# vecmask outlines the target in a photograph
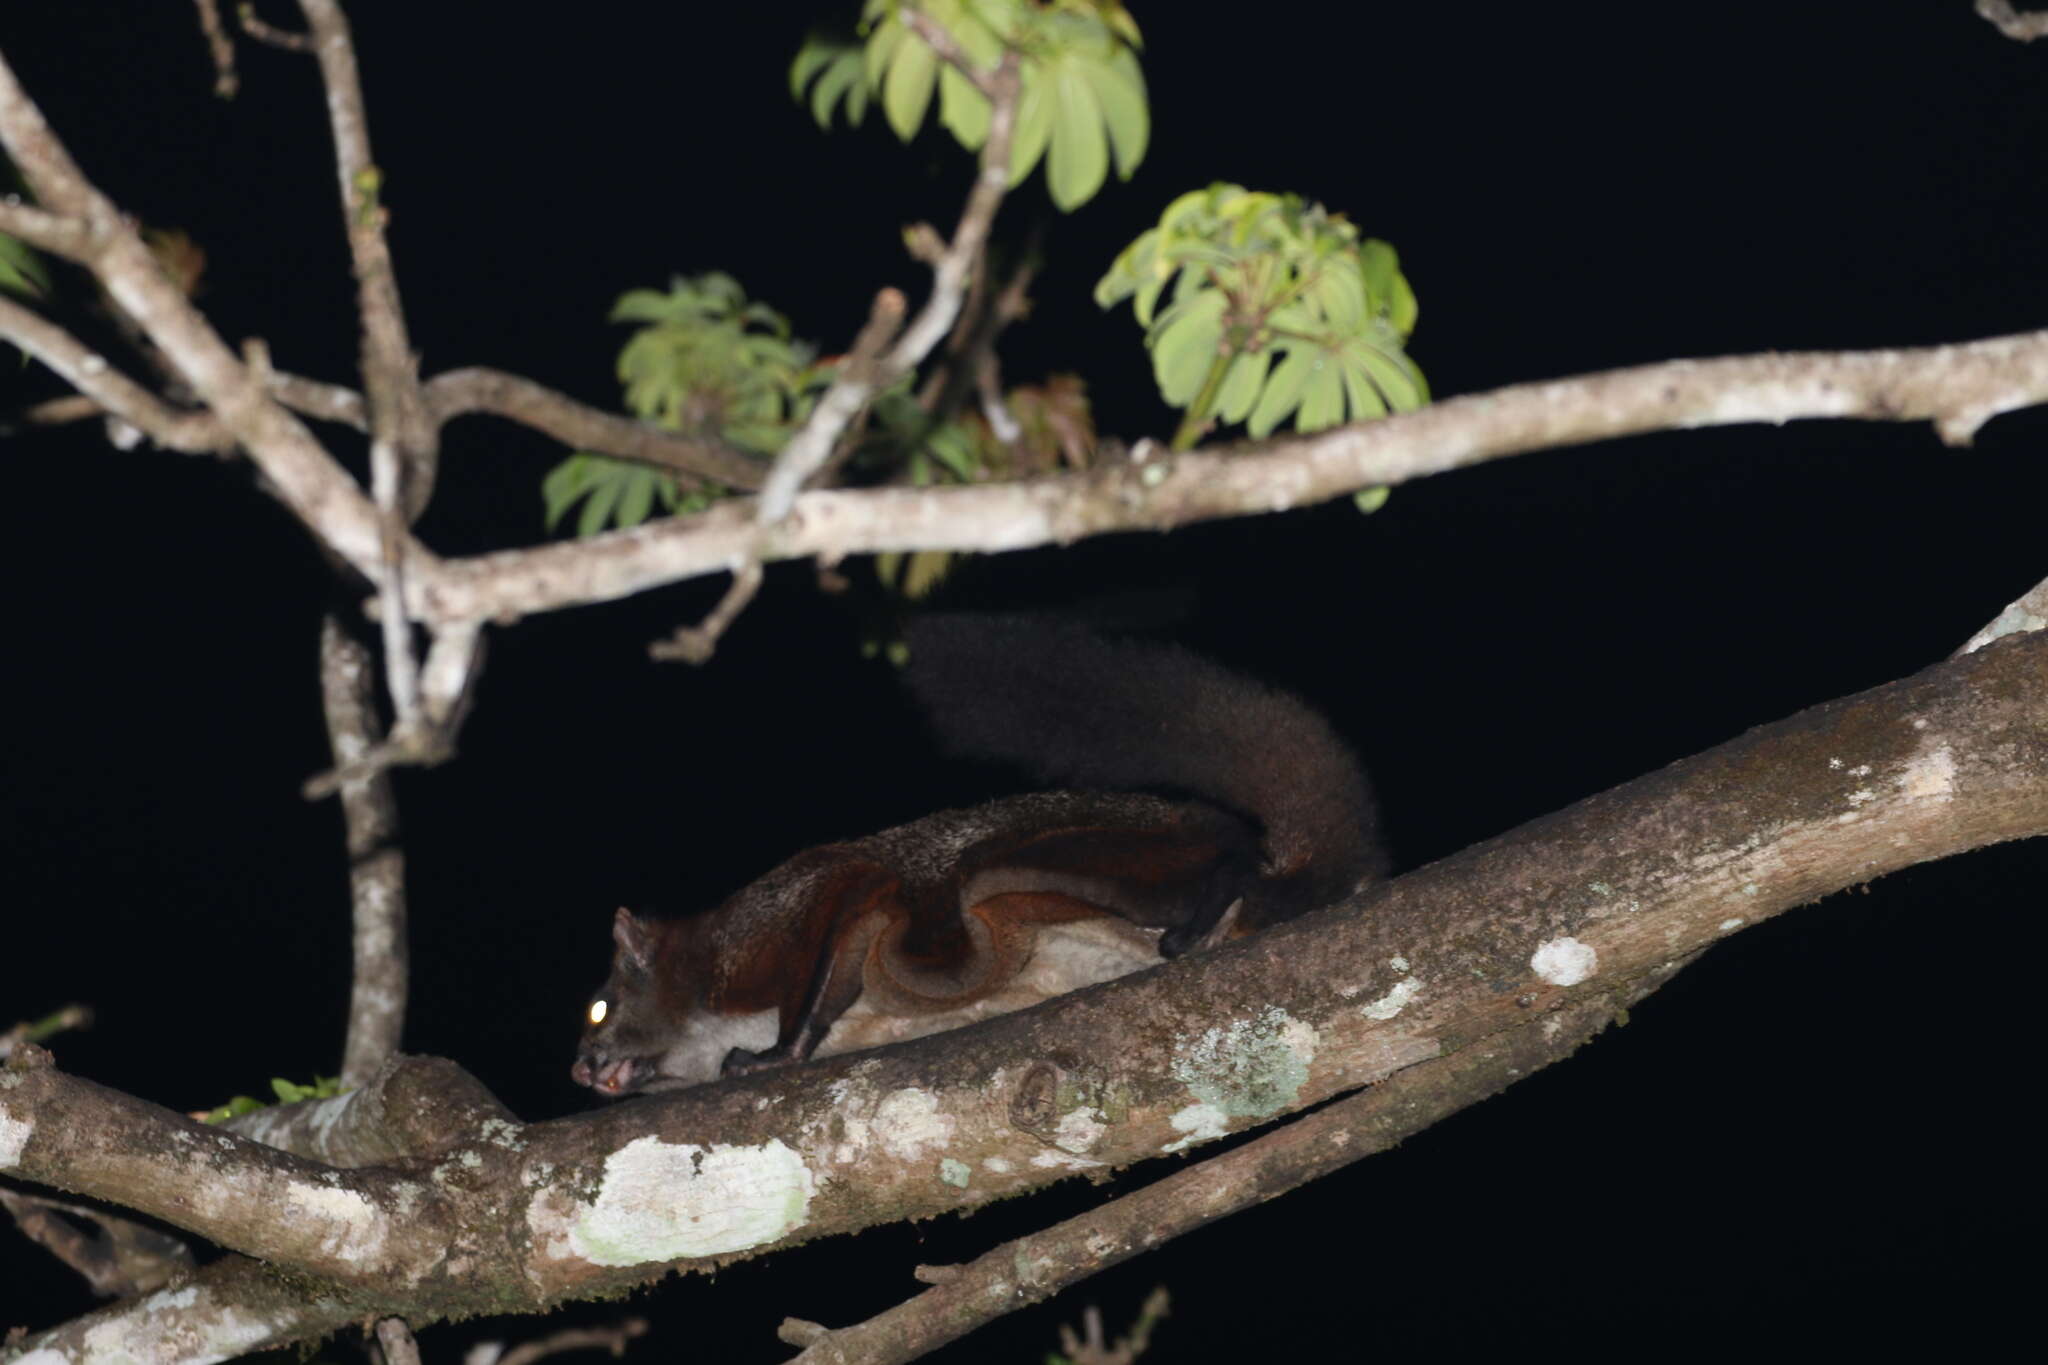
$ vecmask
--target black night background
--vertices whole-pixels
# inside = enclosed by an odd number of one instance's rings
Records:
[[[1030,181],[997,222],[1008,241],[1042,226],[1049,261],[1003,352],[1007,379],[1082,373],[1104,432],[1170,435],[1129,310],[1100,313],[1088,293],[1110,258],[1180,192],[1221,178],[1316,198],[1395,244],[1422,306],[1412,350],[1438,396],[1681,356],[1932,344],[2034,329],[2048,319],[2048,45],[2007,41],[1960,0],[1901,5],[1733,0],[1711,7],[1598,2],[1534,6],[1138,5],[1155,135],[1140,173],[1068,217]],[[2019,1267],[2033,1260],[2043,1209],[2027,1111],[2046,851],[2037,840],[1917,868],[1761,924],[1719,947],[1579,1055],[1388,1154],[1188,1238],[958,1344],[941,1360],[1036,1361],[1091,1302],[1119,1329],[1159,1282],[1175,1299],[1152,1360],[1423,1348],[1453,1359],[1545,1341],[1625,1355],[1670,1340],[1852,1351],[1938,1332],[1953,1359],[2032,1324]],[[1815,422],[1677,433],[1521,456],[1402,487],[1371,517],[1349,504],[970,561],[944,593],[949,606],[1051,606],[1128,594],[1187,644],[1314,700],[1365,756],[1400,865],[1415,867],[1764,723],[1932,665],[2048,572],[2048,412],[1996,418],[1962,451],[1921,425]],[[53,1045],[67,1070],[181,1110],[336,1068],[348,982],[347,892],[338,812],[296,794],[326,759],[314,651],[335,580],[299,526],[235,463],[113,447],[92,423],[6,436],[9,721],[0,732],[0,1027],[84,1000],[98,1023]],[[427,372],[487,363],[617,408],[615,296],[721,268],[830,351],[845,349],[882,284],[924,293],[900,229],[956,216],[971,161],[934,132],[905,148],[879,122],[823,134],[787,93],[785,69],[808,25],[856,11],[841,4],[514,7],[352,5],[408,321]],[[456,1058],[526,1119],[587,1105],[567,1074],[583,999],[603,974],[613,906],[702,907],[797,849],[993,794],[1001,775],[940,761],[884,665],[860,656],[861,614],[796,563],[780,566],[706,668],[649,662],[645,645],[709,610],[725,585],[706,580],[498,630],[457,762],[400,778],[415,957],[407,1050]],[[145,222],[188,232],[208,258],[200,302],[229,341],[260,335],[285,370],[355,384],[353,296],[318,77],[309,59],[243,43],[240,95],[219,102],[191,4],[15,0],[0,11],[0,48],[100,187]],[[636,1359],[778,1360],[781,1316],[850,1323],[915,1293],[912,1264],[962,1260],[1101,1197],[1078,1182],[968,1218],[874,1230],[637,1294],[657,1325]],[[542,539],[540,480],[563,450],[521,427],[473,417],[451,426],[425,541],[450,556]],[[77,1278],[0,1226],[0,1325],[49,1326],[94,1305]],[[422,1335],[428,1360],[455,1361],[463,1343],[623,1312],[597,1303],[546,1321],[466,1323]],[[34,364],[0,368],[0,414],[63,391]],[[361,440],[322,429],[360,473]]]

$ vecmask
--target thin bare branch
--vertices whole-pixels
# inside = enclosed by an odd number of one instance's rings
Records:
[[[256,40],[279,49],[299,53],[309,53],[314,49],[310,35],[288,31],[269,24],[258,16],[250,0],[238,0],[237,7],[238,22],[245,33]]]
[[[337,0],[298,0],[308,24],[326,91],[346,233],[358,289],[358,311],[362,332],[361,361],[373,440],[387,443],[391,454],[402,461],[402,487],[392,497],[404,510],[400,527],[415,521],[431,497],[438,456],[438,427],[428,416],[404,315],[385,227],[388,215],[382,203],[383,174],[373,158],[357,59],[348,22]],[[400,557],[395,549],[386,562],[395,566]]]
[[[43,204],[86,225],[87,249],[82,257],[118,308],[134,321],[256,463],[280,498],[335,551],[372,582],[381,574],[381,536],[375,509],[361,491],[291,414],[276,403],[160,268],[140,236],[107,199],[86,180],[0,54],[0,142]],[[433,558],[412,544],[407,555],[431,569]]]
[[[2020,12],[2007,0],[1977,0],[1976,12],[1999,29],[2006,37],[2020,41],[2031,41],[2048,35],[2048,12]]]
[[[440,373],[424,385],[429,413],[438,424],[469,413],[486,413],[513,420],[582,450],[659,466],[695,481],[709,480],[736,489],[758,488],[765,472],[760,462],[723,444],[667,432],[624,416],[592,408],[525,378],[489,368],[473,367]]]
[[[196,0],[200,28],[207,42],[216,71],[214,94],[223,99],[233,98],[238,88],[233,42],[222,21],[217,0]]]
[[[611,1327],[567,1329],[519,1346],[494,1357],[495,1365],[530,1365],[549,1356],[577,1351],[604,1350],[615,1358],[623,1356],[630,1342],[646,1334],[650,1326],[644,1318],[630,1317]],[[464,1365],[483,1365],[483,1362],[466,1360]]]
[[[94,1014],[89,1006],[75,1003],[63,1007],[39,1019],[20,1022],[0,1033],[0,1062],[5,1062],[16,1049],[26,1044],[40,1044],[60,1033],[91,1028]]]
[[[759,560],[749,557],[734,567],[732,582],[718,604],[697,627],[679,627],[668,639],[651,645],[649,651],[652,658],[663,661],[675,660],[700,665],[709,661],[722,634],[757,593],[765,575]]]
[[[844,366],[805,423],[782,450],[761,490],[757,516],[764,528],[786,519],[801,488],[827,462],[849,423],[879,391],[917,368],[952,326],[960,311],[973,263],[980,257],[996,214],[1007,191],[1010,152],[1020,87],[1016,53],[1008,53],[992,77],[990,125],[978,174],[952,238],[935,265],[930,297],[889,351],[876,363]],[[876,317],[883,306],[883,294],[877,294]]]
[[[69,259],[84,261],[90,256],[94,243],[87,225],[77,218],[49,212],[22,201],[18,195],[10,194],[0,198],[0,232],[16,238],[32,246]]]
[[[360,1089],[397,1050],[403,1032],[408,992],[408,935],[403,850],[398,838],[396,802],[389,774],[380,770],[339,786],[345,824],[353,925],[352,985],[340,1078],[345,1088]],[[374,711],[374,666],[368,650],[331,615],[323,623],[320,642],[321,691],[331,749],[337,770],[355,769],[377,745],[379,728]]]
[[[0,1188],[0,1207],[12,1217],[20,1231],[85,1279],[94,1293],[107,1298],[150,1292],[191,1271],[196,1261],[185,1243],[134,1221],[98,1209],[41,1196]]]
[[[0,294],[0,335],[34,357],[73,386],[96,407],[139,430],[160,447],[185,453],[222,454],[234,448],[234,442],[209,412],[176,409],[113,367],[104,356],[84,345],[63,329],[6,296]]]
[[[299,376],[273,371],[267,380],[270,393],[286,406],[304,414],[350,427],[361,432],[368,432],[368,421],[363,398],[359,393],[342,386],[329,384]]]

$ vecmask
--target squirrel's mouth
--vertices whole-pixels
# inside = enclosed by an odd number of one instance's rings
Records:
[[[586,1056],[578,1058],[572,1067],[572,1080],[607,1097],[615,1098],[635,1090],[639,1068],[636,1058],[626,1058],[593,1063],[593,1059]]]

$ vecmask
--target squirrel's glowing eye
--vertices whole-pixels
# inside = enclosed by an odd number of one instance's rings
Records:
[[[608,1007],[607,1001],[599,999],[592,1002],[588,1011],[589,1022],[593,1025],[601,1024],[607,1015]]]

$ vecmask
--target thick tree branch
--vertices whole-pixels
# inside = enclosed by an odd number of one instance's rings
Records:
[[[916,1359],[976,1329],[1211,1222],[1265,1202],[1393,1146],[1574,1052],[1636,1000],[1662,985],[1670,973],[1661,971],[1609,996],[1588,997],[1521,1025],[1484,1044],[1415,1065],[1369,1088],[1219,1157],[1188,1167],[1102,1206],[993,1249],[965,1266],[946,1267],[930,1290],[868,1321],[801,1341],[800,1365],[891,1365]]]
[[[1360,901],[976,1028],[521,1128],[489,1117],[434,1158],[346,1171],[255,1145],[19,1058],[0,1078],[0,1172],[105,1196],[359,1296],[364,1305],[416,1321],[486,1302],[496,1311],[616,1290],[676,1267],[707,1267],[779,1244],[980,1205],[1069,1173],[1107,1170],[1266,1122],[1433,1059],[1507,1046],[1515,1030],[1628,991],[1710,944],[1779,911],[1898,868],[2048,827],[2048,631],[2013,637],[1883,688],[1809,710],[1387,884]],[[1450,1081],[1447,1067],[1418,1073],[1419,1102]],[[418,1074],[410,1065],[389,1071],[386,1087]]]
[[[754,551],[764,560],[929,549],[993,552],[1064,543],[1111,531],[1169,528],[1217,518],[1307,506],[1369,487],[1395,484],[1504,456],[1661,430],[1828,417],[1935,422],[1947,440],[1962,439],[1993,415],[2048,401],[2048,330],[1959,344],[1904,350],[1772,354],[1671,362],[1506,388],[1440,402],[1418,411],[1316,434],[1173,456],[1142,443],[1129,465],[1013,484],[920,489],[816,490],[799,495],[786,521],[757,531],[753,511],[741,503],[569,543],[448,562],[413,582],[412,611],[429,621],[518,616],[614,598],[721,570]]]

